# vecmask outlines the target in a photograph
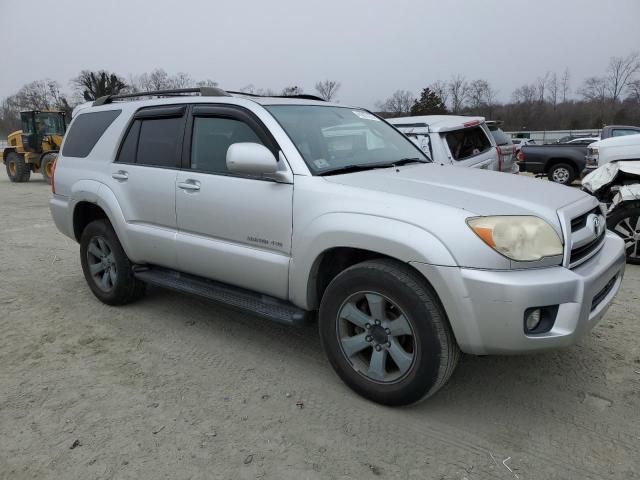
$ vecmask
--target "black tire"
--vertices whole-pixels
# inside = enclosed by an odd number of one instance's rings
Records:
[[[40,166],[39,170],[45,180],[49,183],[51,183],[51,176],[53,165],[56,159],[57,155],[54,153],[46,153],[41,159]]]
[[[93,221],[86,226],[80,238],[80,252],[82,269],[86,280],[94,295],[102,302],[111,305],[123,305],[134,301],[142,297],[145,291],[145,284],[133,276],[132,264],[126,255],[111,225],[107,220],[102,219]],[[110,252],[107,259],[103,254],[103,263],[109,265],[98,273],[92,273],[91,268],[103,264],[98,259],[99,255],[92,253],[96,244],[106,245],[104,251]],[[103,279],[105,270],[107,274],[107,285],[102,287],[95,275]],[[111,275],[111,270],[114,266],[115,275]]]
[[[21,183],[29,181],[31,172],[30,164],[25,163],[24,156],[13,151],[8,153],[5,159],[5,163],[7,174],[11,182]]]
[[[577,173],[575,167],[567,163],[559,163],[552,166],[548,173],[548,179],[553,182],[564,185],[571,185],[577,177]]]
[[[335,277],[327,288],[322,298],[319,314],[319,329],[323,347],[333,368],[343,381],[357,393],[377,403],[394,406],[406,405],[418,402],[434,394],[447,382],[457,365],[460,353],[444,311],[435,293],[425,279],[407,265],[393,260],[382,259],[367,261],[350,267]],[[364,360],[366,365],[366,354],[370,355],[369,372],[373,363],[374,348],[367,347],[349,358],[343,350],[345,338],[351,339],[372,330],[355,331],[354,337],[343,337],[340,328],[345,323],[344,316],[339,317],[348,303],[362,293],[368,296],[372,292],[386,300],[385,315],[392,315],[394,308],[407,319],[411,329],[410,342],[412,362],[404,374],[391,381],[371,379],[363,368],[358,369],[355,362]],[[395,363],[390,347],[382,362],[385,375],[389,366],[400,365]],[[363,307],[367,311],[371,316],[372,307]],[[398,336],[402,341],[408,338]],[[367,342],[372,342],[370,335]],[[360,355],[360,360],[354,358]]]
[[[623,203],[614,209],[609,215],[607,219],[607,228],[615,233],[625,241],[625,245],[627,258],[627,263],[640,265],[640,203]]]

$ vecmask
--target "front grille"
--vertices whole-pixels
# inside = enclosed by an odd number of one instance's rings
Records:
[[[586,244],[571,250],[570,260],[570,264],[573,265],[588,256],[592,252],[600,247],[600,245],[604,242],[605,236],[604,231],[599,237]]]
[[[591,307],[591,311],[595,310],[595,309],[604,299],[610,292],[613,288],[615,284],[617,279],[617,275],[616,275],[594,296],[592,302]]]
[[[595,208],[571,220],[571,231],[572,233],[585,227],[587,220],[588,216],[593,213],[593,214],[600,215],[601,213],[600,207],[595,207]]]

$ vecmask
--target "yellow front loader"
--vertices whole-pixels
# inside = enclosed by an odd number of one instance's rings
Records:
[[[46,180],[50,182],[53,165],[61,146],[66,127],[65,114],[59,111],[25,111],[20,113],[22,129],[8,134],[8,145],[2,152],[2,160],[5,165],[8,177],[13,182],[29,182],[31,172],[41,173]]]

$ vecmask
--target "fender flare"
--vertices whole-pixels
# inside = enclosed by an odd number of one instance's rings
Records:
[[[391,218],[358,213],[335,212],[323,215],[317,218],[301,230],[299,234],[294,233],[292,255],[289,276],[289,295],[292,302],[302,308],[313,309],[313,295],[310,289],[314,284],[315,272],[324,253],[335,248],[342,247],[366,250],[390,257],[406,263],[413,262],[453,266],[457,265],[452,254],[442,241],[430,232],[419,226]]]

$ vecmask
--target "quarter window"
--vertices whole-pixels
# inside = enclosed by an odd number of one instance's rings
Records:
[[[107,110],[107,111],[84,113],[78,115],[66,136],[62,153],[63,156],[84,158],[88,156],[91,151],[107,129],[120,114],[122,110]]]
[[[247,142],[263,144],[253,129],[242,121],[230,118],[214,117],[194,117],[190,169],[213,173],[229,173],[226,164],[226,157],[228,149],[233,143]]]

